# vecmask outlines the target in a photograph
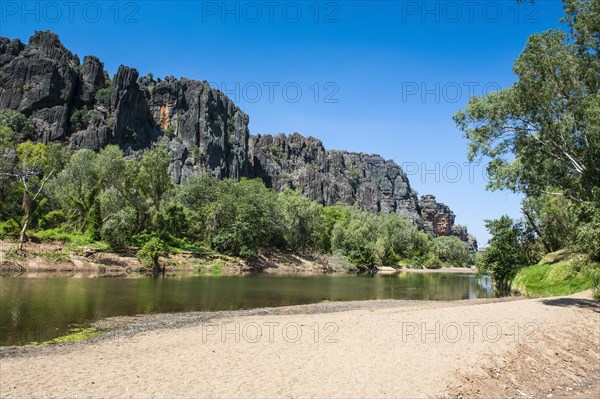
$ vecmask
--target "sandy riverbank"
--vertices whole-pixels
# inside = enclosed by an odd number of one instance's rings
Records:
[[[545,299],[509,299],[448,302],[404,301],[377,301],[319,304],[247,311],[148,316],[107,320],[103,323],[119,329],[94,342],[19,350],[0,348],[0,396],[10,398],[35,397],[170,397],[202,398],[245,397],[323,397],[416,398],[427,397],[508,398],[513,397],[596,398],[600,393],[600,311],[588,292],[568,297]]]

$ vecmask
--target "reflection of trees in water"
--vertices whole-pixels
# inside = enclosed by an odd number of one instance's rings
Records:
[[[233,276],[169,277],[157,279],[147,278],[88,278],[84,279],[66,278],[14,278],[0,279],[0,344],[16,344],[34,341],[45,341],[66,334],[73,325],[83,325],[105,317],[151,313],[229,310],[291,305],[330,301],[381,299],[452,300],[494,296],[493,286],[489,277],[448,273],[421,273],[404,272],[385,276],[328,275],[298,276]]]

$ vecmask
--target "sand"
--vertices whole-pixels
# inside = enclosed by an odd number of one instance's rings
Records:
[[[413,398],[446,397],[486,398],[565,397],[600,398],[600,311],[588,292],[565,298],[486,301],[430,302],[386,301],[383,307],[379,301],[371,301],[362,306],[332,311],[332,304],[312,305],[310,313],[302,307],[233,316],[224,313],[222,317],[177,327],[149,330],[132,335],[117,334],[90,343],[0,352],[0,396],[8,398],[40,397],[73,398],[259,398]]]

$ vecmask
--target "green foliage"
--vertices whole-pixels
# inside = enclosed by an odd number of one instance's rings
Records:
[[[160,256],[165,256],[168,251],[168,247],[159,237],[153,237],[146,242],[137,254],[136,257],[145,263],[151,266],[157,267],[158,265]]]
[[[65,213],[71,213],[70,219],[77,227],[82,228],[84,224],[89,211],[97,196],[99,183],[98,171],[98,156],[94,151],[86,149],[82,149],[75,152],[69,160],[64,169],[49,183],[48,188],[51,196],[58,205],[59,203]]]
[[[34,144],[30,141],[26,141],[26,142],[19,144],[16,149],[19,161],[19,165],[25,173],[40,173],[48,169],[48,147],[42,143],[38,143]]]
[[[299,193],[288,189],[279,195],[278,201],[280,205],[281,217],[280,221],[283,229],[283,236],[288,248],[294,251],[311,250],[315,250],[319,247],[320,230],[323,222],[322,211],[322,207]]]
[[[171,157],[166,149],[161,146],[153,150],[145,152],[139,163],[139,170],[137,174],[137,184],[142,194],[150,201],[151,205],[158,209],[162,200],[167,192],[172,188],[172,181],[168,171],[168,167],[171,161]]]
[[[281,156],[281,148],[277,146],[273,145],[269,147],[270,151],[272,155],[278,158]]]
[[[255,180],[242,179],[238,184],[227,180],[217,183],[217,199],[206,207],[206,236],[213,248],[221,252],[248,257],[256,253],[259,248],[267,248],[281,241],[281,233],[277,208],[277,195],[273,190],[267,189],[261,181]]]
[[[577,206],[573,202],[561,195],[555,195],[543,194],[539,196],[526,198],[523,202],[523,209],[533,218],[536,225],[539,228],[543,238],[549,247],[550,251],[556,251],[569,245],[571,240],[570,233],[574,229],[577,224],[576,215]]]
[[[489,246],[483,255],[480,266],[480,271],[490,273],[498,286],[503,287],[508,285],[513,277],[517,269],[525,265],[536,263],[539,259],[538,253],[531,250],[531,244],[533,240],[530,231],[526,228],[522,222],[516,222],[507,216],[502,216],[499,220],[486,220],[486,227],[492,236],[489,242]]]
[[[352,186],[356,186],[360,181],[360,174],[359,170],[352,168],[354,169],[350,169],[349,174],[349,181]]]
[[[77,131],[84,130],[87,128],[90,122],[91,118],[89,111],[85,107],[82,109],[77,109],[72,112],[70,119],[71,126]]]
[[[438,269],[442,267],[442,262],[436,253],[428,253],[422,258],[421,265],[421,266],[427,269]]]
[[[456,267],[466,267],[471,261],[468,245],[467,243],[460,240],[459,238],[451,236],[441,236],[443,237],[438,237],[433,240],[433,252],[438,258],[442,262],[448,265]]]
[[[600,1],[564,0],[566,30],[555,29],[532,35],[514,65],[517,82],[507,89],[470,100],[466,109],[456,114],[454,119],[469,141],[469,159],[473,160],[480,157],[488,157],[489,189],[507,189],[525,194],[523,210],[528,222],[515,223],[504,218],[487,224],[493,236],[490,247],[481,260],[480,267],[491,272],[497,279],[508,281],[519,265],[533,264],[541,252],[542,243],[547,251],[555,251],[562,248],[574,248],[584,253],[593,261],[600,260],[600,137],[600,66],[598,33],[600,29]],[[520,270],[517,283],[525,282],[528,287],[536,278],[542,285],[549,284],[548,292],[561,293],[570,291],[561,280],[560,286],[565,289],[551,289],[556,280],[547,265]],[[583,277],[572,275],[569,284],[579,287]]]
[[[106,87],[98,89],[95,94],[95,102],[105,107],[110,109],[111,105],[111,98],[113,90],[112,83],[111,81],[107,81]]]
[[[0,223],[0,238],[8,238],[15,239],[19,237],[20,233],[20,227],[18,223],[13,219],[8,220]]]
[[[58,228],[59,227],[66,223],[68,219],[65,213],[61,210],[52,210],[38,220],[38,228],[42,230]]]
[[[15,138],[15,134],[13,130],[9,127],[0,125],[0,147],[12,147],[14,143]]]
[[[520,268],[516,274],[511,286],[512,289],[525,295],[536,297],[542,297],[568,295],[589,289],[593,287],[595,283],[595,277],[598,272],[600,265],[590,263],[577,256],[574,256],[569,259],[563,260],[553,264],[542,264]]]
[[[169,126],[165,131],[165,135],[170,138],[174,138],[175,136],[175,129],[173,127]]]
[[[596,262],[600,262],[600,204],[588,202],[582,204],[579,209],[578,218],[578,224],[575,230],[575,238],[573,246],[590,257],[590,259]]]
[[[332,251],[340,253],[347,257],[349,261],[360,268],[370,269],[374,267],[376,259],[374,249],[377,238],[378,221],[376,215],[362,212],[353,209],[348,218],[341,221],[334,226],[332,233],[331,241]]]
[[[321,249],[326,253],[332,253],[331,243],[331,239],[334,227],[338,222],[342,222],[349,217],[351,208],[342,206],[335,206],[323,207],[323,221],[321,233]]]
[[[92,241],[89,237],[83,234],[79,233],[66,232],[59,228],[53,228],[55,229],[41,230],[36,232],[35,236],[39,239],[46,242],[58,241],[67,244],[71,244],[79,246],[84,245],[89,245]]]
[[[32,121],[26,116],[16,111],[5,109],[0,112],[0,126],[4,126],[9,128],[13,133],[21,137],[20,141],[30,136],[34,131],[35,127]],[[5,130],[4,135],[10,135],[10,133]],[[9,139],[13,140],[14,136]]]
[[[117,212],[106,220],[102,228],[101,235],[103,240],[113,249],[124,249],[129,243],[133,234],[135,226],[135,211],[131,208],[126,208]]]
[[[87,218],[87,234],[95,241],[99,241],[101,238],[102,221],[101,212],[101,205],[99,199],[96,199],[93,203],[88,213]]]

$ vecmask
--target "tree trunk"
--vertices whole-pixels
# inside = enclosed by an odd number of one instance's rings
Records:
[[[23,249],[24,242],[27,241],[27,235],[26,233],[28,226],[30,218],[29,215],[26,215],[26,218],[22,228],[20,236],[19,247],[18,246],[19,251],[22,251]]]
[[[154,259],[153,257],[153,274],[156,276],[161,273],[161,269],[159,261],[159,257],[155,257]],[[164,269],[162,271],[164,274]]]
[[[524,208],[522,208],[522,210],[525,215],[532,226],[534,230],[542,242],[546,252],[547,253],[553,252],[552,251],[550,247],[542,235],[540,230],[535,222],[535,221],[528,211]]]

